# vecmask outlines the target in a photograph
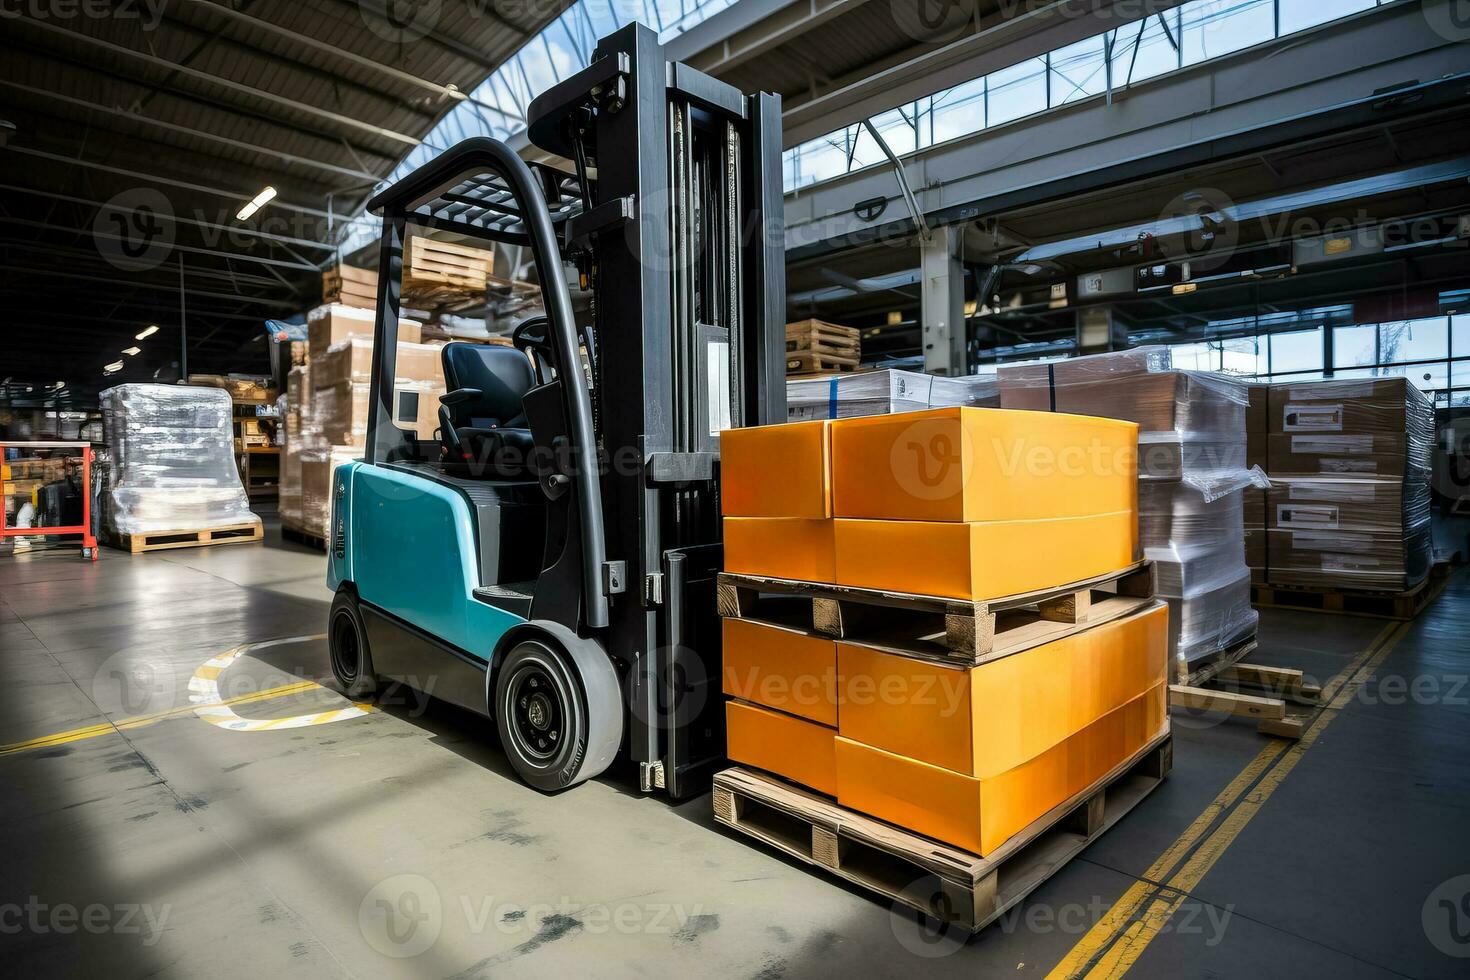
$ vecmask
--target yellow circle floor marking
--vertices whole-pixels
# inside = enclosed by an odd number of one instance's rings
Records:
[[[364,716],[372,710],[369,704],[350,703],[347,707],[279,718],[244,718],[235,713],[231,705],[242,702],[239,698],[225,699],[218,688],[218,677],[240,657],[252,652],[284,644],[326,638],[321,634],[243,644],[209,659],[196,670],[189,683],[189,694],[196,716],[218,727],[231,731],[254,732],[290,729],[330,723]],[[312,681],[303,681],[291,687],[302,692],[313,690],[330,691]]]

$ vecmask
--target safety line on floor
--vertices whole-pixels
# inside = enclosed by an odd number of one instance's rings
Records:
[[[1364,650],[1321,690],[1324,706],[1295,744],[1275,738],[1260,751],[1075,946],[1048,975],[1047,980],[1067,978],[1117,978],[1124,975],[1166,925],[1198,883],[1236,839],[1315,742],[1408,631],[1409,623],[1387,624]]]

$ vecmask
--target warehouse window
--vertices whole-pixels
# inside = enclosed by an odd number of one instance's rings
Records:
[[[1106,92],[1110,69],[1113,88],[1122,88],[1396,0],[1194,0],[1168,11],[1149,15],[1106,32],[921,99],[914,106],[913,125],[918,141],[912,152]],[[789,192],[880,162],[864,154],[844,154],[843,168],[835,174],[807,164],[807,155],[824,153],[833,142],[843,142],[841,131],[805,142],[784,152],[784,191]]]
[[[1273,376],[1304,371],[1320,371],[1324,368],[1323,329],[1318,327],[1313,329],[1272,334],[1269,341],[1269,357],[1270,371]]]
[[[1349,368],[1377,363],[1377,325],[1355,325],[1333,328],[1333,364],[1335,368]]]
[[[1441,359],[1449,357],[1448,317],[1438,317],[1426,319],[1379,324],[1379,351],[1378,362],[1386,364]]]

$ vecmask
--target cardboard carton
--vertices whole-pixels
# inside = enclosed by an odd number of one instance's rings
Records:
[[[729,429],[721,433],[721,505],[724,516],[807,518],[819,519],[831,516],[830,430],[826,420]]]
[[[962,599],[992,599],[1060,586],[1125,568],[1136,560],[1138,527],[1135,508],[1087,516],[1047,519],[958,523],[921,521],[835,520],[835,581],[842,585]],[[727,568],[730,553],[727,521]]]
[[[726,694],[829,726],[838,725],[836,642],[832,639],[797,630],[727,617],[723,622],[723,689]]]
[[[835,756],[835,729],[779,712],[732,700],[726,703],[727,756],[733,761],[768,771],[829,795],[835,795],[837,791]]]
[[[831,584],[835,577],[834,521],[826,519],[738,517],[725,517],[723,523],[725,570],[729,572]]]
[[[833,510],[835,517],[920,521],[1016,521],[1101,514],[1136,509],[1137,426],[1129,422],[1055,414],[967,408],[950,408],[898,415],[840,419],[831,423]]]
[[[319,358],[330,347],[354,337],[373,339],[376,318],[374,310],[357,308],[333,303],[315,308],[308,313],[308,350],[311,361]],[[399,318],[398,342],[417,343],[421,340],[421,327],[416,321]]]
[[[844,738],[970,776],[993,777],[1023,764],[1164,681],[1167,657],[1167,607],[1157,601],[1141,611],[983,665],[959,668],[843,642],[836,644],[841,690],[838,730]]]

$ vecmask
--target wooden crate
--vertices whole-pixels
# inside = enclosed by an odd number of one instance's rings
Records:
[[[735,768],[716,775],[712,797],[716,822],[941,922],[976,932],[1006,913],[1131,810],[1167,777],[1172,767],[1172,739],[1167,730],[1091,786],[1037,819],[985,859],[837,805],[827,798],[755,770]]]
[[[721,572],[716,583],[719,615],[805,629],[876,649],[959,666],[973,666],[1004,657],[1138,611],[1151,603],[1154,592],[1154,566],[1146,560],[1121,570],[1063,586],[980,602]]]
[[[200,529],[171,530],[119,536],[119,547],[134,554],[151,551],[260,541],[264,535],[260,521],[255,522]]]
[[[409,251],[403,270],[403,284],[406,289],[433,286],[448,286],[483,292],[487,286],[487,278],[493,270],[493,252],[485,249],[436,240],[416,235],[410,240]]]
[[[1450,569],[1448,562],[1435,562],[1422,580],[1412,588],[1399,592],[1347,590],[1309,586],[1252,584],[1252,601],[1255,606],[1306,610],[1400,620],[1412,620],[1443,591]]]

